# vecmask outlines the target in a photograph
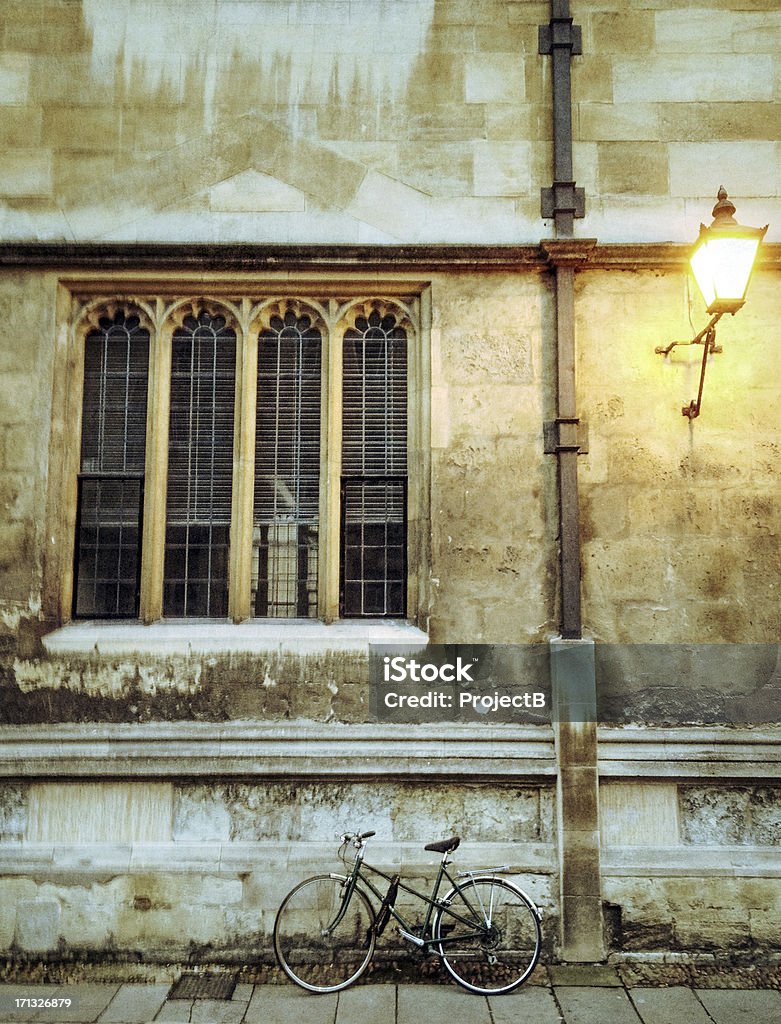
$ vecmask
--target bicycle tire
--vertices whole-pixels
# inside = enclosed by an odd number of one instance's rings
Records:
[[[471,992],[484,995],[502,994],[514,990],[526,981],[536,966],[541,951],[541,929],[538,913],[533,903],[519,887],[504,879],[492,876],[472,878],[447,893],[443,901],[448,906],[438,910],[433,922],[432,936],[439,944],[436,948],[446,969],[455,981]],[[449,914],[448,908],[470,922],[466,924]]]
[[[310,992],[325,993],[338,991],[354,983],[368,967],[375,949],[374,911],[366,894],[359,888],[354,888],[343,918],[331,932],[325,934],[328,925],[337,917],[343,898],[347,876],[329,874],[310,877],[293,888],[284,899],[276,915],[273,936],[275,954],[282,969],[291,980]]]

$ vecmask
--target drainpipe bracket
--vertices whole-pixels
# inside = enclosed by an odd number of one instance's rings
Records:
[[[556,454],[567,451],[573,451],[579,454],[587,454],[589,450],[588,423],[576,417],[560,417],[554,420],[543,422],[544,454]]]
[[[554,183],[552,187],[541,189],[541,217],[545,220],[553,219],[557,213],[570,213],[576,218],[583,218],[585,214],[585,188],[576,187],[574,181],[559,181]]]
[[[582,34],[581,27],[572,24],[572,18],[553,18],[549,24],[538,26],[538,52],[542,55],[551,55],[554,49],[568,49],[572,55],[582,55]]]

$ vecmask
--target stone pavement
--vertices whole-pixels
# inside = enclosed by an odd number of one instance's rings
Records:
[[[361,984],[337,994],[316,996],[290,985],[238,984],[231,1000],[167,1000],[170,984],[79,983],[58,985],[0,984],[0,1024],[31,1022],[43,1024],[183,1024],[413,1024],[623,1024],[781,1024],[781,992],[775,989],[626,986],[612,967],[550,967],[544,984],[530,984],[509,995],[486,998],[472,995],[454,985],[426,984]],[[17,1008],[17,999],[72,999],[71,1008]]]

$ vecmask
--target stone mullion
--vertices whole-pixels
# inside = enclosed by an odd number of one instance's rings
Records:
[[[328,329],[323,341],[323,351],[321,388],[320,520],[319,571],[319,615],[327,623],[339,618],[341,486],[342,396],[342,348],[344,325],[337,323],[337,301],[331,300],[329,304]]]
[[[230,542],[229,604],[229,616],[238,623],[251,616],[251,588],[256,404],[257,382],[257,335],[249,329],[251,302],[246,298],[242,301],[240,333],[237,340],[235,418],[232,499]]]
[[[146,463],[142,550],[140,616],[143,622],[152,622],[162,617],[166,514],[168,443],[170,406],[171,350],[172,325],[166,322],[166,308],[162,299],[157,298],[155,308],[155,331],[151,341],[147,422]]]

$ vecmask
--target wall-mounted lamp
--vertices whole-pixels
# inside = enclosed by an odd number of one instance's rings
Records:
[[[712,211],[714,219],[710,227],[700,226],[700,233],[690,258],[690,264],[698,286],[707,305],[707,312],[713,316],[706,327],[689,342],[672,342],[668,346],[655,348],[655,352],[667,356],[674,347],[684,345],[703,344],[703,355],[698,394],[696,399],[682,409],[682,414],[692,420],[700,414],[704,380],[708,355],[722,350],[715,345],[715,325],[725,313],[735,314],[743,305],[759,245],[767,230],[767,225],[763,228],[744,227],[734,220],[735,207],[728,198],[723,185],[718,191],[718,200]]]

